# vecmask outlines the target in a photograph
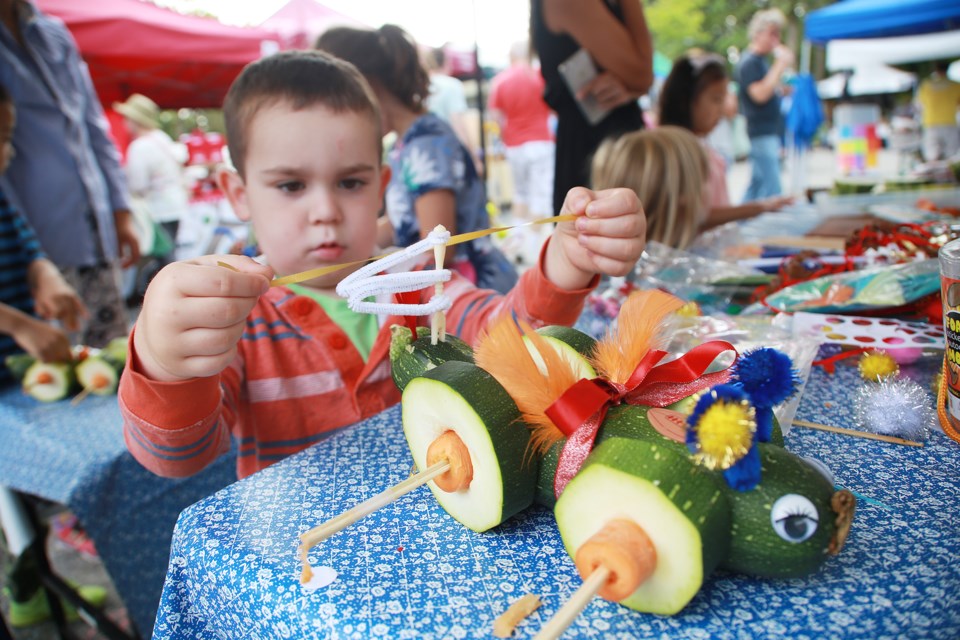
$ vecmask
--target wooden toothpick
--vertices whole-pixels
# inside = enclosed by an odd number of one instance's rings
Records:
[[[71,406],[76,406],[81,402],[89,395],[93,392],[93,387],[84,387],[78,394],[71,399]]]
[[[301,549],[304,554],[311,548],[336,533],[375,511],[392,502],[432,479],[446,472],[450,467],[449,461],[444,459],[422,471],[391,487],[324,523],[307,531],[300,535]]]
[[[445,341],[445,315],[443,311],[436,311],[431,318],[431,344],[436,345],[438,341]],[[446,245],[434,245],[435,268],[442,271],[445,258]],[[441,295],[443,291],[443,283],[438,281],[435,285],[435,297]],[[434,230],[442,233],[446,231],[444,225],[437,225]]]
[[[794,419],[791,423],[797,426],[809,428],[856,437],[916,447],[925,447],[924,443],[887,435],[849,429],[805,421],[805,420]]]
[[[606,583],[610,576],[610,571],[605,565],[601,565],[596,568],[571,597],[546,624],[535,637],[534,640],[554,640],[560,637],[587,605]]]

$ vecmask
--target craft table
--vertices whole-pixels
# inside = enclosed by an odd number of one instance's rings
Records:
[[[75,513],[94,543],[100,557],[140,634],[150,637],[168,561],[174,523],[183,508],[236,480],[235,459],[225,455],[203,473],[185,480],[162,479],[141,467],[128,453],[123,442],[120,415],[116,396],[89,396],[75,407],[67,401],[43,404],[13,388],[0,393],[0,485],[68,506]]]
[[[515,637],[532,637],[582,582],[565,554],[551,512],[537,507],[485,534],[472,533],[451,519],[424,486],[323,542],[310,552],[313,565],[334,568],[339,574],[329,586],[311,591],[299,585],[298,534],[342,512],[409,475],[412,463],[401,430],[398,406],[245,479],[186,509],[178,520],[172,544],[170,566],[154,631],[156,638],[489,638],[494,620],[514,600],[529,592],[540,595],[544,605],[519,627]],[[858,509],[846,548],[808,579],[762,580],[731,574],[714,574],[683,612],[670,618],[638,613],[595,598],[564,636],[570,638],[943,638],[960,638],[960,543],[956,531],[960,499],[960,445],[937,432],[922,449],[794,427],[786,437],[789,450],[827,462],[840,484],[858,495]],[[832,376],[814,368],[798,414],[804,420],[850,427],[849,397],[860,381],[854,368],[840,365]],[[936,365],[934,358],[920,375],[928,376]]]

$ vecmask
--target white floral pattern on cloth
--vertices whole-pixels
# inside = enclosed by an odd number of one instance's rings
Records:
[[[171,562],[155,629],[155,638],[489,638],[494,620],[514,600],[529,592],[539,594],[545,604],[519,627],[515,637],[532,637],[582,583],[564,550],[551,513],[537,506],[486,534],[473,533],[451,519],[423,487],[312,548],[309,557],[313,564],[333,567],[340,575],[329,587],[308,593],[298,584],[297,534],[338,514],[407,476],[412,464],[400,427],[399,409],[395,407],[264,470],[185,510],[178,522],[171,551]],[[715,573],[689,605],[675,617],[648,616],[596,598],[574,622],[567,638],[797,639],[846,638],[960,638],[960,610],[955,605],[960,586],[960,544],[953,515],[960,509],[960,447],[938,432],[920,449],[795,428],[786,439],[789,450],[827,462],[840,484],[859,494],[858,510],[846,548],[811,577],[794,580],[762,580],[726,573]],[[805,394],[815,404],[843,393],[841,385],[857,384],[840,368],[835,379],[815,368]],[[810,421],[835,419],[812,410],[805,400],[799,414]]]
[[[67,402],[41,403],[14,388],[0,391],[0,484],[68,506],[87,531],[142,637],[150,637],[169,559],[170,542],[177,517],[184,508],[236,480],[235,454],[222,456],[198,476],[178,480],[161,478],[143,468],[128,452],[123,440],[121,419],[116,396],[88,396],[76,407]]]
[[[420,228],[415,209],[415,201],[421,196],[434,190],[448,190],[454,193],[456,201],[456,233],[465,233],[490,228],[490,220],[487,212],[485,187],[474,166],[468,150],[462,145],[449,125],[434,114],[425,114],[416,120],[389,152],[389,160],[392,172],[386,195],[387,214],[394,229],[394,243],[400,247],[409,246],[420,239]],[[458,259],[470,261],[476,276],[475,281],[478,286],[506,293],[517,281],[516,270],[487,236],[458,246]],[[458,270],[456,259],[451,266]]]

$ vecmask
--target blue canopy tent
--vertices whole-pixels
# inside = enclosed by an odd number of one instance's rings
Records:
[[[956,0],[845,0],[809,13],[805,20],[805,39],[820,44],[836,39],[887,37],[922,34],[955,29],[960,29],[960,3]]]
[[[960,0],[842,0],[821,9],[808,13],[805,19],[804,39],[801,61],[801,76],[806,77],[809,73],[811,43],[823,45],[830,41],[875,38],[891,38],[940,32],[960,29]],[[808,120],[793,113],[797,131],[790,130],[799,144],[793,147],[791,156],[794,161],[791,172],[794,189],[803,185],[804,145],[804,129],[799,124]],[[815,93],[809,97],[811,106],[816,97]]]

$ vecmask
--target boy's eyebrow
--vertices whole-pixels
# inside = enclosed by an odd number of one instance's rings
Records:
[[[279,166],[277,167],[267,168],[260,171],[261,174],[270,175],[299,175],[303,173],[303,169],[295,167]],[[377,165],[365,163],[358,163],[353,165],[349,165],[338,169],[338,174],[348,174],[367,171],[372,171],[377,169]]]

